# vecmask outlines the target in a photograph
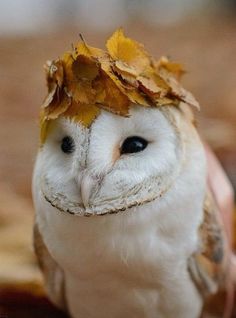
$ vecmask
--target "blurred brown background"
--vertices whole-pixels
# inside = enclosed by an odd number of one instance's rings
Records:
[[[184,86],[194,93],[202,106],[201,114],[197,114],[200,130],[218,155],[236,189],[236,9],[236,1],[224,0],[181,0],[177,1],[163,0],[137,0],[103,0],[99,1],[59,0],[15,0],[0,3],[0,132],[1,136],[0,151],[0,305],[0,316],[4,314],[10,317],[36,317],[31,308],[35,308],[34,297],[41,297],[42,303],[36,302],[43,308],[40,317],[52,317],[47,302],[43,297],[42,283],[30,245],[31,241],[31,228],[33,217],[33,211],[31,199],[31,176],[38,143],[38,114],[41,103],[46,93],[45,79],[43,65],[47,59],[55,59],[79,39],[79,32],[93,46],[103,47],[106,38],[119,26],[123,26],[127,35],[143,43],[152,56],[168,55],[174,60],[183,63],[188,72],[183,79]],[[15,295],[5,292],[13,287],[17,290]],[[32,290],[34,295],[28,296]],[[16,299],[21,299],[17,304]]]

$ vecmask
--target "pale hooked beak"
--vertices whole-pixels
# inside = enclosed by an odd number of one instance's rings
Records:
[[[98,180],[90,175],[89,173],[84,173],[81,179],[80,187],[81,191],[81,196],[82,202],[85,208],[89,206],[89,200],[91,196],[92,192],[93,189],[95,191]]]

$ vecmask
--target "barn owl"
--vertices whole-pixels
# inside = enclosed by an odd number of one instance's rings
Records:
[[[91,318],[197,318],[202,316],[207,299],[226,285],[228,261],[225,251],[226,241],[217,214],[217,209],[206,182],[206,161],[202,143],[196,130],[190,104],[195,100],[181,87],[182,95],[173,94],[178,82],[172,77],[173,65],[162,62],[163,73],[155,67],[155,78],[150,69],[154,64],[145,64],[141,72],[149,72],[148,83],[138,74],[133,75],[143,60],[138,64],[117,49],[129,44],[136,49],[136,57],[144,54],[142,58],[148,57],[140,45],[128,38],[119,30],[113,36],[116,46],[108,44],[109,57],[84,43],[75,49],[71,69],[78,83],[69,80],[68,55],[48,66],[47,71],[49,94],[43,107],[43,115],[41,120],[42,140],[35,165],[33,180],[33,196],[36,213],[34,236],[35,250],[44,275],[48,294],[53,303],[74,318],[86,317]],[[103,82],[104,78],[111,81],[96,94],[93,102],[85,103],[83,93],[92,88],[97,87],[94,81]],[[129,100],[128,114],[123,114],[117,106],[119,94]],[[113,72],[115,64],[125,79]],[[84,72],[82,83],[78,80],[80,72]],[[160,78],[171,88],[165,90]],[[153,87],[154,83],[161,91],[160,95]],[[118,60],[112,48],[121,55]],[[75,65],[79,56],[81,64]],[[77,110],[68,113],[70,107]],[[100,69],[96,74],[94,67]],[[122,88],[118,82],[123,80]]]

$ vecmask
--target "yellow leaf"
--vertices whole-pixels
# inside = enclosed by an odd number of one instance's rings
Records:
[[[114,61],[116,62],[111,65],[112,70],[115,74],[117,76],[121,78],[124,82],[128,83],[133,86],[137,86],[137,82],[136,78],[138,74],[135,69],[136,68],[130,67],[125,63],[124,63],[121,61]]]
[[[156,106],[161,106],[172,105],[177,106],[179,103],[180,102],[176,99],[165,97],[160,97],[162,98],[158,98],[155,102]]]
[[[40,114],[40,142],[41,146],[45,142],[47,137],[50,130],[50,126],[52,122],[52,120],[48,120],[45,116],[43,110],[42,110]]]
[[[58,88],[55,82],[53,87],[52,85],[51,88],[51,89],[46,97],[43,102],[42,107],[46,108],[47,107],[53,102],[55,96],[57,91],[58,91]]]
[[[91,83],[90,83],[86,81],[82,81],[77,83],[75,89],[73,93],[73,98],[76,102],[81,103],[85,103],[89,104],[95,102],[95,90],[92,88]]]
[[[94,120],[99,114],[100,112],[100,108],[93,104],[79,104],[75,102],[73,102],[66,112],[62,115],[65,117],[67,117],[76,122],[79,122],[86,127],[89,127]]]
[[[114,62],[114,66],[113,66],[120,74],[125,73],[129,74],[131,76],[135,77],[139,75],[138,71],[131,65],[131,66],[126,63],[119,60]]]
[[[44,64],[44,68],[46,72],[48,90],[48,94],[44,101],[42,106],[44,107],[48,107],[53,101],[55,94],[57,94],[59,89],[62,87],[64,78],[64,72],[62,62],[59,58],[58,60],[52,61],[47,61],[45,65]]]
[[[131,102],[145,106],[148,106],[149,104],[144,95],[137,88],[135,83],[132,83],[134,85],[130,85],[132,82],[126,83],[125,82],[120,80],[114,73],[109,62],[105,62],[101,64],[102,69],[114,83],[119,89]]]
[[[72,70],[74,75],[76,79],[81,80],[86,80],[91,81],[97,77],[99,73],[99,68],[97,64],[90,58],[87,57],[83,55],[80,55],[73,61],[72,66]]]
[[[154,78],[143,77],[145,76],[139,76],[137,79],[141,89],[143,91],[148,95],[152,95],[151,96],[156,94],[160,94],[162,90],[160,87],[158,87],[153,79]]]
[[[173,74],[179,79],[185,72],[185,71],[182,65],[181,64],[169,61],[168,57],[162,56],[158,62],[157,60],[156,66],[158,73],[162,67],[163,68],[164,68],[169,72]]]
[[[50,92],[51,88],[52,85],[54,88],[54,84],[55,84],[60,87],[62,87],[64,74],[62,59],[58,59],[54,61],[47,61],[44,67],[44,68],[46,72],[47,80],[47,84]]]
[[[152,101],[153,102],[159,105],[159,99],[164,97],[168,94],[169,88],[169,87],[163,79],[157,74],[154,71],[150,70],[146,74],[137,78],[139,85],[139,89],[149,97]]]
[[[41,131],[40,136],[41,143],[44,143],[48,134],[52,121],[56,119],[66,112],[69,107],[71,103],[71,98],[68,97],[65,92],[61,92],[63,93],[59,93],[59,95],[55,94],[54,97],[52,101],[47,107],[43,107],[40,113],[40,127]]]
[[[117,114],[125,116],[128,116],[130,103],[129,100],[126,95],[122,93],[122,92],[119,88],[110,77],[107,76],[105,72],[102,72],[98,81],[94,84],[99,95],[99,103],[101,107]]]
[[[99,59],[103,57],[106,53],[102,50],[97,48],[92,47],[88,45],[83,41],[84,42],[79,42],[75,47],[74,54],[72,55],[76,58],[80,55],[81,55],[95,59]]]
[[[198,102],[192,94],[181,86],[179,82],[172,76],[171,76],[169,72],[163,69],[160,73],[161,76],[168,84],[171,90],[171,94],[180,101],[184,102],[190,106],[196,107],[199,111],[200,107],[200,106]]]
[[[148,55],[141,44],[125,36],[122,29],[118,29],[118,30],[114,32],[110,39],[107,40],[106,46],[111,57],[115,60],[119,60],[127,64],[132,67],[136,68],[137,72],[140,73],[150,64],[150,59]]]
[[[65,76],[65,83],[64,83],[67,89],[68,93],[72,96],[75,88],[76,81],[74,77],[74,75],[72,69],[72,65],[74,61],[74,59],[71,53],[70,52],[66,52],[63,56],[62,61],[63,61],[63,65]]]
[[[98,74],[98,68],[95,62],[89,59],[85,56],[78,56],[75,60],[71,53],[66,53],[63,58],[65,74],[65,85],[69,94],[76,102],[85,103],[93,103],[95,98],[95,92],[92,86],[92,81]]]
[[[66,111],[69,107],[71,103],[71,98],[67,96],[65,92],[61,92],[63,93],[59,93],[59,95],[54,98],[55,100],[49,106],[44,109],[44,114],[46,118],[51,120],[56,119]]]
[[[144,94],[136,89],[132,90],[126,90],[126,94],[130,101],[133,103],[143,106],[150,106],[150,102],[147,99]]]

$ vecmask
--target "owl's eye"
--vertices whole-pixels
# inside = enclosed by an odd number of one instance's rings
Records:
[[[131,136],[133,137],[128,137],[123,143],[120,150],[121,154],[137,153],[138,152],[142,151],[147,147],[148,143],[144,138],[137,136]]]
[[[61,142],[61,149],[64,153],[69,154],[73,152],[75,147],[74,142],[74,140],[69,136],[67,136],[63,138]]]

